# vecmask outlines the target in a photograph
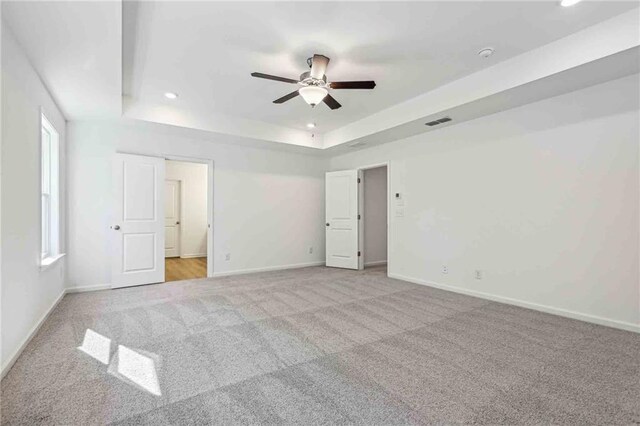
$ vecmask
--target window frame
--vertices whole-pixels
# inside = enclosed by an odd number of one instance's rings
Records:
[[[60,194],[60,138],[59,133],[41,108],[40,115],[40,144],[39,148],[40,164],[39,182],[40,196],[40,262],[41,268],[46,268],[62,257],[61,250],[61,228],[60,219],[61,215]]]

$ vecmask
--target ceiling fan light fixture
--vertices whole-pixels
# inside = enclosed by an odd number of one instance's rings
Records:
[[[320,87],[316,86],[307,86],[299,89],[299,94],[304,98],[305,102],[313,107],[321,102],[327,96],[328,92],[325,88]]]
[[[333,111],[343,106],[330,94],[328,89],[352,89],[369,90],[374,89],[376,85],[375,81],[333,81],[329,83],[327,80],[326,69],[330,59],[323,55],[314,54],[312,58],[308,62],[312,69],[301,74],[299,80],[256,72],[252,72],[250,76],[254,77],[302,86],[296,90],[273,101],[274,104],[282,104],[300,95],[308,105],[313,107],[322,102]]]

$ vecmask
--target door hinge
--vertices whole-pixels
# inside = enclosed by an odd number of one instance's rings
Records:
[[[361,183],[361,178],[358,178],[357,181],[357,183]]]
[[[362,219],[361,218],[361,216],[359,213],[358,215],[358,220]]]
[[[358,257],[362,256],[361,255],[361,253],[359,250],[358,252]]]

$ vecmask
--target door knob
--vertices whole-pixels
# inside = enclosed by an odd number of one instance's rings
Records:
[[[330,225],[330,223],[326,223],[326,226],[329,227]]]
[[[115,230],[120,230],[120,226],[118,225],[116,225],[112,228]]]
[[[179,225],[180,223],[180,221],[178,221],[177,220],[176,225]]]

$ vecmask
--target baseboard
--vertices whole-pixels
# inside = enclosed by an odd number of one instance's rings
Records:
[[[365,262],[364,265],[365,267],[370,266],[374,266],[385,265],[387,264],[387,260],[383,260],[381,261],[377,261]]]
[[[249,274],[253,273],[274,271],[292,269],[305,268],[303,267],[322,266],[326,264],[323,260],[314,262],[295,264],[284,265],[269,267],[248,269],[229,271],[218,272],[214,272],[213,277],[219,277],[237,275]]]
[[[66,293],[78,293],[95,291],[111,289],[111,284],[99,284],[101,285],[84,286],[70,287],[66,289]]]
[[[640,325],[601,317],[538,304],[477,291],[463,289],[430,281],[389,273],[389,277],[413,283],[441,289],[457,293],[517,306],[555,315],[623,330],[640,333]]]
[[[13,366],[26,347],[39,330],[44,323],[65,295],[66,293],[66,289],[63,289],[59,296],[57,297],[49,308],[32,328],[26,337],[23,342],[9,359],[6,364],[2,368],[0,375],[0,379],[4,378]]]
[[[282,270],[293,269],[316,266],[322,266],[326,263],[323,261],[317,261],[317,262],[283,265],[270,267],[247,269],[230,271],[216,272],[211,277],[219,277],[255,273]],[[84,286],[70,287],[66,289],[66,294],[96,291],[111,289],[111,284],[99,284],[101,285]]]
[[[207,257],[207,253],[204,253],[200,254],[189,254],[181,255],[178,257],[183,258],[196,258]]]

